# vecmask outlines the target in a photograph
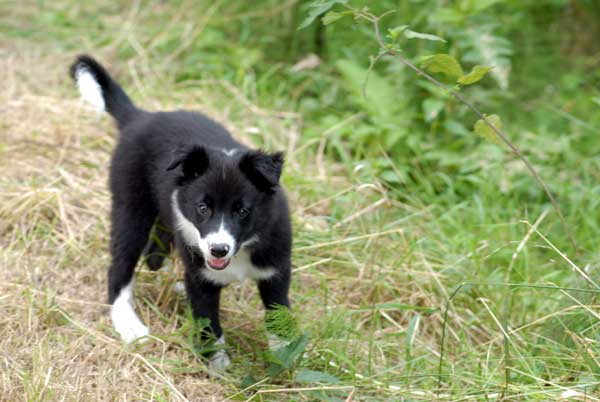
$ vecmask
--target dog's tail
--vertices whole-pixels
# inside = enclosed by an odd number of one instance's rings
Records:
[[[83,99],[96,108],[99,112],[106,111],[117,121],[119,127],[125,126],[129,120],[139,111],[118,83],[112,79],[105,69],[92,57],[85,55],[80,55],[72,65],[70,71],[72,77],[76,83]]]

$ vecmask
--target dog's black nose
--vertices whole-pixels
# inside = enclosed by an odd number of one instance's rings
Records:
[[[227,255],[230,249],[229,245],[225,244],[214,244],[210,245],[210,251],[211,255],[217,258],[221,258]]]

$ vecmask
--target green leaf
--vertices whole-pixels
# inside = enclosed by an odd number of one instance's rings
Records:
[[[388,30],[389,34],[389,37],[393,40],[394,40],[399,36],[401,32],[408,28],[408,25],[401,25]]]
[[[424,100],[422,105],[423,109],[424,117],[425,122],[430,122],[434,120],[439,114],[443,108],[445,103],[444,101],[437,98],[431,98],[431,97]]]
[[[486,139],[492,142],[497,144],[501,144],[501,142],[494,130],[482,119],[480,119],[475,123],[474,128],[474,133],[481,137]],[[501,120],[499,116],[495,114],[491,115],[485,115],[486,120],[496,128],[500,130],[502,126]]]
[[[333,384],[337,384],[341,382],[338,378],[328,373],[323,372],[319,371],[307,370],[300,370],[295,374],[294,379],[295,381],[303,383],[318,383]]]
[[[404,182],[404,180],[398,175],[396,171],[392,170],[383,170],[379,175],[380,178],[384,181],[390,183],[396,184],[400,184]]]
[[[279,349],[275,350],[272,354],[281,361],[286,368],[290,368],[292,365],[303,352],[307,344],[309,339],[307,334],[302,334],[288,344]]]
[[[403,139],[407,136],[407,132],[399,128],[382,133],[385,134],[383,138],[386,149],[391,149]],[[378,136],[378,133],[374,134]]]
[[[319,16],[325,13],[331,9],[334,5],[339,4],[346,4],[348,0],[330,0],[328,1],[318,0],[313,2],[309,6],[309,11],[307,16],[297,29],[300,30],[305,28],[312,24]]]
[[[444,128],[450,133],[459,136],[467,136],[471,133],[469,129],[461,122],[457,120],[450,119],[446,119],[444,123]]]
[[[428,56],[424,57],[421,61],[421,66],[426,70],[430,72],[437,73],[435,72],[443,73],[453,78],[457,78],[464,75],[463,69],[457,60],[453,57],[447,54],[435,54],[437,55]]]
[[[243,378],[239,386],[239,387],[243,389],[248,388],[257,383],[259,381],[251,375],[250,375]]]
[[[410,39],[414,38],[433,41],[440,41],[445,43],[447,41],[442,38],[438,36],[430,34],[420,33],[407,29],[403,31],[405,36],[406,37]]]
[[[274,376],[280,373],[284,370],[292,368],[305,349],[309,339],[307,334],[303,334],[288,344],[270,353],[269,360],[271,363],[268,368],[268,372],[269,376]]]
[[[353,12],[348,11],[342,12],[330,11],[322,17],[322,21],[324,25],[328,25],[342,18],[347,15],[351,14]]]
[[[457,79],[459,84],[466,85],[470,85],[477,82],[483,78],[493,67],[476,65],[469,74],[463,75]]]
[[[410,356],[413,343],[416,336],[418,332],[418,328],[421,316],[418,314],[412,317],[409,323],[408,330],[407,328],[406,342],[405,346],[406,346],[407,355]]]

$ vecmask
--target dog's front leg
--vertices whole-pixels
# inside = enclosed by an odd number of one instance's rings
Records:
[[[260,295],[264,305],[267,311],[265,316],[269,346],[271,350],[277,349],[287,344],[289,336],[294,332],[295,328],[281,328],[280,325],[274,325],[273,320],[277,319],[273,313],[276,309],[284,308],[289,313],[290,305],[288,295],[290,283],[290,275],[289,270],[279,271],[275,276],[268,279],[257,282]],[[293,319],[290,317],[284,321],[294,327]]]
[[[190,273],[188,269],[185,277],[186,289],[192,310],[194,320],[199,321],[203,319],[208,319],[210,333],[203,332],[200,340],[205,342],[209,340],[212,334],[216,339],[215,346],[225,345],[225,340],[219,319],[219,307],[221,287],[205,280],[199,277],[199,273]],[[222,371],[231,363],[227,352],[223,349],[219,349],[209,357],[209,367],[213,370],[218,371]]]

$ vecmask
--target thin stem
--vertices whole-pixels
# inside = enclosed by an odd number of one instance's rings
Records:
[[[484,114],[458,92],[437,80],[426,72],[415,65],[396,51],[385,44],[382,38],[379,26],[379,20],[382,18],[369,13],[361,12],[357,14],[373,23],[376,39],[381,49],[380,53],[375,61],[377,61],[384,55],[396,56],[402,63],[438,87],[451,95],[456,99],[465,105],[479,117],[488,127],[492,129],[495,133],[525,165],[528,170],[545,193],[549,199],[554,209],[557,213],[563,227],[575,251],[578,249],[577,244],[561,211],[556,200],[547,186],[528,159],[519,148],[510,141],[507,136],[502,130],[491,124]]]
[[[563,287],[550,284],[547,285],[543,284],[517,283],[500,283],[471,282],[461,283],[451,294],[446,302],[443,315],[442,332],[440,342],[440,353],[438,363],[438,370],[437,374],[438,380],[437,388],[438,396],[442,388],[443,366],[445,351],[445,341],[447,330],[448,315],[450,306],[453,300],[456,296],[464,287],[471,286],[493,286],[506,287],[512,289],[527,288],[534,289],[555,290],[577,292],[592,294],[600,294],[600,290],[596,289],[591,289],[567,287]],[[510,332],[506,327],[506,333]]]

